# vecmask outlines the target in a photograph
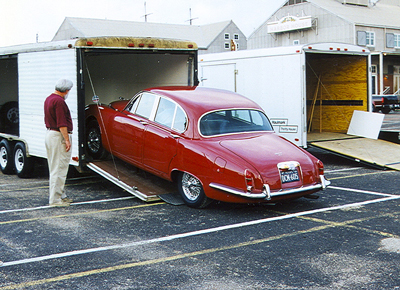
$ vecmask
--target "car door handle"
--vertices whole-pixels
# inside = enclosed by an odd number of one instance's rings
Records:
[[[180,136],[175,134],[171,134],[171,136],[175,139],[180,138]]]
[[[139,122],[143,125],[148,125],[148,122],[144,120],[139,120]]]

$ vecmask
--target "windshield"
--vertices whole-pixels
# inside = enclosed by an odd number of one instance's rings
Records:
[[[236,109],[234,110],[226,110],[211,112],[203,116],[200,120],[199,125],[200,129],[200,133],[204,136],[211,136],[225,134],[238,133],[256,131],[273,131],[272,127],[268,119],[263,112],[257,110],[247,109]]]

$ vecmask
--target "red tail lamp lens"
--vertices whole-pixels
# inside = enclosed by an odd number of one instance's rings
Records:
[[[254,187],[254,175],[250,170],[246,169],[244,173],[246,188],[249,193]]]

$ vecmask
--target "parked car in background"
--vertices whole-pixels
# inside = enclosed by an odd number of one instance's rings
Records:
[[[167,180],[176,181],[179,191],[187,205],[196,208],[203,208],[213,200],[237,203],[251,203],[274,202],[306,196],[325,188],[329,183],[324,176],[324,167],[322,162],[307,152],[274,133],[269,120],[259,105],[241,95],[228,91],[198,87],[159,87],[141,91],[130,100],[115,101],[108,105],[102,104],[88,105],[86,112],[86,133],[88,153],[94,158],[103,158],[107,152],[124,161]]]
[[[398,109],[400,108],[399,99],[397,95],[373,95],[372,98],[373,108],[373,112],[377,112],[381,111],[382,113],[387,114],[392,110]]]

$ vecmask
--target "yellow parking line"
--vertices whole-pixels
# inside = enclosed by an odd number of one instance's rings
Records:
[[[1,225],[16,223],[29,222],[33,221],[51,219],[77,216],[95,214],[100,213],[117,211],[147,207],[158,205],[165,204],[165,202],[158,202],[156,203],[147,204],[131,206],[127,207],[117,208],[87,212],[73,213],[61,215],[49,216],[34,218],[16,220],[6,221],[0,222],[0,226]]]
[[[396,171],[378,171],[380,172],[376,172],[366,173],[360,174],[350,175],[339,177],[328,178],[328,180],[334,180],[350,178],[357,177],[372,175],[380,174],[385,173],[392,173]]]
[[[288,237],[296,236],[302,234],[314,232],[322,230],[333,226],[329,225],[324,225],[305,230],[304,230],[261,239],[246,242],[228,246],[208,249],[173,256],[150,260],[136,262],[109,267],[80,272],[39,280],[6,286],[0,288],[1,289],[15,289],[34,286],[55,282],[88,276],[120,270],[142,266],[150,265],[172,261],[207,254],[228,250],[254,245],[270,241],[277,240]]]
[[[47,186],[41,186],[25,188],[21,188],[5,189],[0,189],[0,192],[5,192],[22,191],[30,191],[38,189],[45,189],[49,188],[48,184]],[[79,185],[96,184],[100,182],[96,181],[89,181],[91,182],[77,183],[72,183],[64,185],[66,186],[66,187]]]
[[[387,216],[391,214],[384,214],[373,217],[369,217],[340,222],[326,221],[321,219],[301,216],[299,218],[326,224],[308,229],[269,237],[222,247],[213,248],[187,253],[156,259],[148,260],[113,266],[80,272],[44,279],[1,287],[0,289],[15,289],[41,285],[71,279],[78,278],[121,270],[131,268],[156,264],[178,260],[201,255],[214,253],[229,250],[260,244],[268,242],[310,233],[336,227],[350,227],[359,230],[364,230],[366,229],[351,225],[352,223],[356,223],[370,219]],[[371,233],[379,234],[384,236],[397,237],[397,236],[387,233],[379,231],[370,230]],[[394,214],[400,214],[400,212],[396,212]]]

